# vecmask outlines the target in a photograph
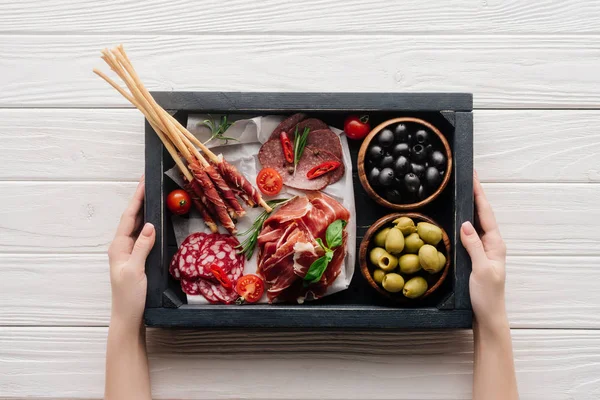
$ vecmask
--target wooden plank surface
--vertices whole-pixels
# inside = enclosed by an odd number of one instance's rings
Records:
[[[424,2],[417,0],[393,1],[379,0],[363,1],[355,0],[345,1],[342,7],[337,2],[317,0],[304,0],[292,3],[282,0],[268,0],[251,3],[245,0],[213,0],[164,2],[159,0],[104,2],[89,0],[70,2],[59,0],[43,1],[28,0],[0,5],[0,33],[26,32],[31,33],[111,33],[116,32],[141,34],[222,33],[238,32],[257,33],[289,33],[292,25],[295,32],[316,34],[333,33],[446,33],[450,34],[511,33],[600,33],[599,26],[593,22],[600,20],[600,4],[593,0],[539,0],[535,2],[524,0],[495,1],[433,0]]]
[[[154,398],[203,399],[227,398],[246,399],[312,399],[319,398],[352,399],[470,399],[472,376],[472,336],[467,331],[401,332],[283,332],[277,333],[263,332],[167,331],[153,330],[148,333],[150,361]],[[0,351],[4,361],[0,366],[3,388],[0,398],[21,397],[47,397],[77,399],[100,399],[103,392],[106,328],[0,328]],[[513,336],[517,372],[522,400],[555,400],[592,399],[600,390],[600,356],[596,350],[600,345],[600,333],[596,331],[564,330],[515,330]]]
[[[0,140],[5,151],[0,159],[0,180],[97,180],[136,181],[143,171],[143,118],[137,110],[127,109],[0,109]],[[474,114],[475,134],[475,163],[485,182],[600,182],[600,135],[595,132],[600,123],[600,110],[475,110]]]
[[[110,291],[107,256],[103,254],[93,255],[70,254],[60,255],[42,255],[0,254],[0,302],[4,310],[0,315],[0,326],[108,326],[110,314]],[[507,307],[512,328],[527,328],[600,329],[600,293],[592,288],[600,278],[600,257],[534,257],[517,256],[508,258],[507,269]]]
[[[227,91],[311,91],[452,92],[473,91],[476,108],[600,108],[600,80],[596,77],[600,66],[599,35],[426,35],[363,35],[201,35],[58,35],[0,35],[0,107],[80,107],[125,106],[125,102],[112,88],[91,73],[93,67],[105,67],[99,57],[102,47],[125,43],[142,79],[150,90]]]
[[[98,253],[106,251],[112,238],[120,216],[136,186],[134,182],[6,182],[0,182],[0,252],[55,253]],[[485,189],[494,209],[510,255],[600,255],[600,237],[596,234],[600,217],[600,205],[597,185],[583,184],[551,184],[487,183]],[[481,176],[485,178],[485,171],[480,171]]]

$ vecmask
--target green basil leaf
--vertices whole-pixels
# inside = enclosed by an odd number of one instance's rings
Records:
[[[343,234],[343,228],[346,226],[347,222],[341,219],[333,222],[329,225],[326,231],[326,240],[328,245],[330,249],[334,249],[342,244]]]
[[[329,249],[324,245],[323,241],[319,238],[316,238],[316,241],[322,249],[326,251],[327,250]]]
[[[318,282],[321,278],[333,256],[333,251],[327,249],[325,255],[319,258],[312,263],[304,278],[305,282],[312,283]]]

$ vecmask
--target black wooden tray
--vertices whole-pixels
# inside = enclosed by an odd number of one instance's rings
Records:
[[[315,116],[331,125],[342,128],[344,119],[349,113],[369,112],[372,127],[392,117],[412,116],[424,119],[438,127],[447,138],[453,150],[454,168],[449,185],[438,199],[417,211],[432,217],[444,227],[449,234],[453,248],[451,270],[447,279],[435,294],[409,308],[401,308],[387,301],[371,288],[361,274],[357,259],[354,276],[349,289],[316,301],[298,305],[287,304],[269,305],[188,305],[178,283],[168,275],[168,264],[176,249],[175,237],[164,202],[165,194],[176,187],[164,174],[174,163],[147,122],[145,137],[145,164],[146,187],[145,220],[155,225],[157,232],[156,244],[147,260],[148,291],[145,314],[145,325],[162,327],[225,328],[397,328],[471,328],[472,316],[468,286],[471,262],[459,239],[460,224],[473,218],[473,142],[472,95],[463,93],[256,93],[218,92],[156,92],[152,95],[162,107],[171,112],[185,125],[188,115],[195,113],[232,113],[253,116],[271,114],[286,114],[303,111]],[[368,197],[357,177],[356,159],[360,143],[349,141],[353,161],[354,185],[357,216],[357,256],[361,240],[368,227],[379,218],[394,211],[381,207]]]

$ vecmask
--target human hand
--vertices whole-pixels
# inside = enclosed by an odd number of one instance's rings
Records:
[[[461,228],[461,241],[472,259],[472,272],[470,278],[470,296],[476,320],[480,327],[494,327],[500,323],[504,325],[506,320],[505,295],[505,280],[506,246],[500,234],[493,211],[486,197],[480,182],[475,171],[474,176],[474,194],[476,217],[478,221],[479,235],[470,222],[465,222]]]
[[[141,213],[144,197],[144,180],[143,176],[138,185],[133,198],[122,215],[114,238],[109,248],[108,252],[110,267],[110,277],[112,293],[112,309],[111,322],[117,321],[128,328],[136,329],[141,326],[147,288],[147,281],[144,268],[146,259],[155,242],[155,230],[152,224],[146,223],[140,233],[139,230],[144,219]]]

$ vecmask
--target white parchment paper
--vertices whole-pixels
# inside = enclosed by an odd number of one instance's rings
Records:
[[[225,136],[236,138],[240,141],[230,141],[225,146],[222,141],[214,140],[207,144],[216,154],[222,154],[228,162],[236,167],[250,182],[255,183],[257,175],[261,168],[257,156],[262,143],[268,140],[272,132],[284,118],[280,116],[261,116],[244,120],[242,116],[229,115],[229,121],[236,121],[226,132]],[[355,208],[352,175],[352,164],[347,141],[345,135],[339,135],[342,131],[333,127],[329,128],[340,137],[342,145],[345,173],[342,179],[334,184],[328,186],[322,191],[334,198],[345,206],[349,210],[351,217],[346,228],[348,232],[348,241],[344,263],[344,267],[338,277],[328,289],[326,295],[332,294],[348,288],[354,272],[356,245],[356,231]],[[187,236],[195,232],[210,232],[197,211],[193,210],[188,217],[172,217],[177,243],[179,246]],[[211,131],[202,122],[207,119],[219,120],[220,116],[216,115],[198,115],[189,115],[187,129],[203,142],[209,140]],[[246,207],[247,214],[236,223],[239,232],[244,232],[249,229],[256,217],[264,210],[260,207],[252,208]],[[247,260],[245,265],[244,274],[256,273],[257,261],[257,250],[251,260]],[[179,170],[175,167],[165,173],[181,187],[184,183]],[[282,190],[275,198],[287,198],[303,192],[284,186]],[[193,304],[209,304],[203,296],[193,296],[187,295],[188,303]],[[266,294],[260,302],[267,303]],[[221,232],[226,233],[224,229],[219,227]],[[239,237],[240,243],[245,237]]]

